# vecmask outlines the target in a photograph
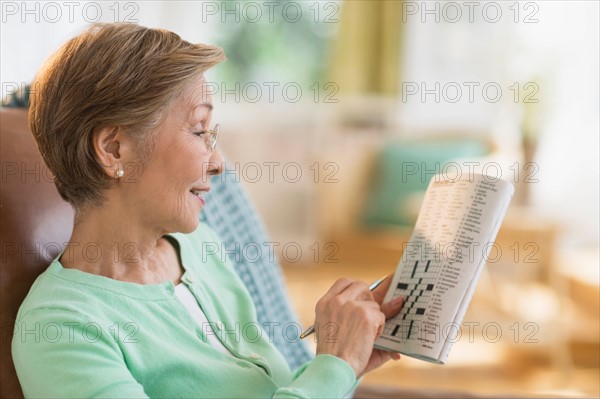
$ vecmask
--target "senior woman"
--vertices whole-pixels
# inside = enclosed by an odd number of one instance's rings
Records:
[[[317,347],[315,358],[293,372],[265,334],[240,335],[241,327],[258,324],[250,296],[230,265],[205,249],[207,244],[220,241],[207,226],[199,225],[199,215],[205,203],[204,194],[210,190],[210,177],[222,172],[223,161],[216,145],[218,126],[211,123],[212,102],[202,73],[225,58],[221,49],[203,44],[190,44],[171,32],[120,23],[96,24],[65,44],[40,70],[31,92],[30,126],[45,161],[54,174],[58,193],[75,208],[74,228],[67,246],[33,285],[17,315],[17,328],[23,333],[14,335],[12,352],[19,379],[26,397],[341,397],[351,392],[360,376],[399,355],[372,349],[386,319],[400,311],[401,302],[380,305],[386,286],[372,294],[365,283],[340,278],[316,305]]]

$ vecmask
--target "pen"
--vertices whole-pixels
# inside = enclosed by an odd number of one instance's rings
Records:
[[[384,277],[378,280],[377,280],[369,285],[369,290],[372,291],[374,290],[384,282],[388,276],[384,276]],[[315,328],[314,324],[300,334],[300,339],[303,339],[312,334],[315,332]]]

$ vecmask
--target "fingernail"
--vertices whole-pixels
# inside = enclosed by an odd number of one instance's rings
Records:
[[[391,301],[391,305],[393,306],[396,306],[402,304],[404,301],[404,297],[400,296],[395,298]]]

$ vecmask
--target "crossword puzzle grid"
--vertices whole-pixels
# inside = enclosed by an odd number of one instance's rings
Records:
[[[415,322],[420,329],[423,326],[422,321],[425,317],[426,307],[436,282],[440,266],[441,265],[433,263],[430,259],[425,261],[415,261],[412,267],[404,267],[398,284],[394,296],[404,296],[406,299],[402,312],[393,319],[394,323],[387,323],[383,333],[386,335],[396,337],[404,340],[413,338],[416,331]]]

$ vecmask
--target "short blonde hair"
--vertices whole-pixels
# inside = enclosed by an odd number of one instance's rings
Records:
[[[135,141],[142,164],[154,147],[154,138],[164,110],[178,97],[193,80],[198,78],[209,68],[226,59],[222,49],[204,44],[191,44],[172,32],[125,23],[99,24],[92,25],[84,32],[65,43],[41,68],[32,86],[29,115],[29,124],[43,159],[55,176],[55,183],[59,194],[77,210],[88,204],[101,205],[104,199],[103,192],[115,182],[104,171],[97,160],[92,140],[95,133],[106,127],[117,126],[125,128]]]

